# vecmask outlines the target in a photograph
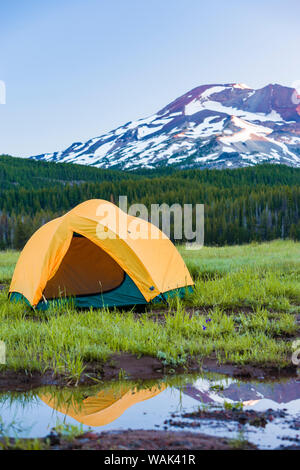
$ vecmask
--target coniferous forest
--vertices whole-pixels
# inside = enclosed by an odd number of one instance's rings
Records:
[[[38,227],[55,217],[59,216],[85,200],[95,198],[105,199],[118,203],[118,197],[125,194],[128,198],[128,204],[143,203],[149,208],[151,204],[205,204],[205,245],[241,244],[256,241],[266,241],[278,238],[300,240],[300,169],[279,165],[266,164],[233,170],[177,170],[170,168],[129,172],[113,171],[78,165],[41,162],[2,155],[0,159],[0,249],[22,248],[27,240]]]

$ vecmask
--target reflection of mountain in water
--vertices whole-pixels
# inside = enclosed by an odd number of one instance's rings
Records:
[[[184,389],[184,393],[202,403],[221,404],[225,402],[243,402],[245,406],[259,405],[264,408],[268,407],[277,408],[285,407],[295,411],[300,411],[300,382],[295,379],[291,379],[285,382],[276,383],[272,382],[267,383],[265,382],[258,383],[254,382],[240,382],[230,379],[219,380],[214,382],[204,379],[199,379],[192,384],[188,384]]]

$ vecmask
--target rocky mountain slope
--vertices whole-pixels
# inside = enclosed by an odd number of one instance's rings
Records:
[[[275,84],[271,84],[259,89],[253,89],[243,84],[223,84],[201,85],[183,95],[153,115],[143,119],[129,122],[108,133],[91,139],[84,143],[75,141],[67,150],[30,157],[34,159],[61,162],[69,162],[105,168],[130,170],[138,168],[154,168],[171,165],[183,168],[236,168],[264,162],[279,163],[300,167],[300,97],[295,89]]]

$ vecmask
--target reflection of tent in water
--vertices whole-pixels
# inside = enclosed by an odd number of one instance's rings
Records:
[[[139,389],[128,386],[121,386],[118,390],[112,389],[103,390],[94,396],[90,396],[79,402],[74,399],[61,400],[55,394],[47,393],[39,397],[49,406],[60,412],[73,418],[77,421],[85,425],[92,426],[103,426],[112,422],[118,418],[129,408],[135,404],[154,397],[163,391],[167,387],[162,383],[159,388],[157,385],[147,389]]]

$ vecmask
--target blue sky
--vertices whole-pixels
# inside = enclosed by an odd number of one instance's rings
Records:
[[[0,105],[0,153],[26,156],[63,149],[75,141],[83,141],[130,121],[152,114],[177,97],[198,85],[208,83],[244,82],[256,89],[270,83],[279,83],[289,86],[300,77],[299,45],[300,41],[300,0],[203,1],[198,0],[11,0],[0,4],[0,80],[5,80],[7,92],[6,105]]]

